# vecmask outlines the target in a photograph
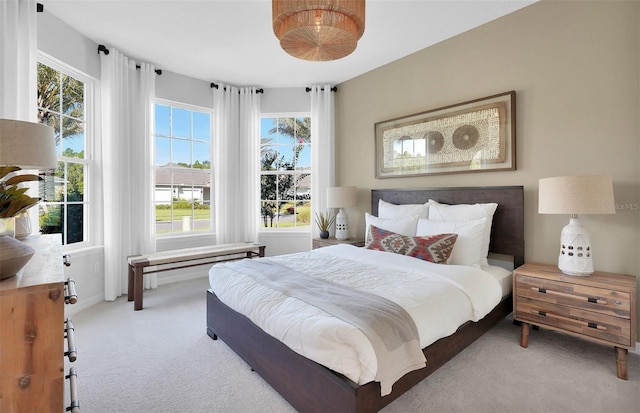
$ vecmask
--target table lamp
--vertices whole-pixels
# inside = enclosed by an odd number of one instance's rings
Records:
[[[331,187],[327,188],[327,208],[339,208],[339,212],[336,216],[335,225],[335,238],[338,240],[345,240],[349,239],[348,222],[348,217],[344,210],[344,208],[352,207],[356,205],[357,197],[357,190],[355,186],[345,186],[341,187]]]
[[[8,166],[26,169],[49,169],[57,167],[56,148],[54,130],[47,125],[8,119],[0,119],[0,166]],[[12,277],[26,264],[34,253],[33,249],[17,240],[11,234],[0,236],[0,280]],[[27,208],[29,204],[17,204],[21,197],[25,197],[25,194],[16,194],[15,189],[19,183],[33,180],[27,176],[19,176],[3,179],[0,194],[0,200],[3,206],[3,219],[14,220],[17,213],[12,211]],[[19,205],[14,209],[12,205]],[[13,175],[18,171],[12,171]],[[37,179],[37,175],[32,178]]]
[[[593,259],[593,251],[588,230],[582,225],[578,215],[589,214],[615,214],[615,207],[612,180],[610,176],[598,175],[590,176],[565,176],[539,179],[539,204],[538,213],[543,214],[571,214],[570,222],[561,230],[561,245],[558,263],[558,268],[565,274],[577,276],[587,276],[594,272]]]

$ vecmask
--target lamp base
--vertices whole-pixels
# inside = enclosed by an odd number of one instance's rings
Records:
[[[335,238],[338,240],[349,240],[348,223],[348,219],[347,215],[341,207],[336,217],[335,224],[336,231],[335,229]]]
[[[593,273],[594,269],[590,241],[590,235],[588,231],[581,223],[579,219],[576,217],[570,219],[570,222],[562,229],[561,236],[561,247],[558,262],[558,268],[564,273],[568,275],[579,276],[587,276]]]

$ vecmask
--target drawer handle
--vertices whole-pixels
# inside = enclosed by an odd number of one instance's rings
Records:
[[[77,395],[77,382],[76,384],[77,375],[75,367],[71,367],[69,371],[69,375],[65,376],[66,379],[69,379],[70,399],[70,403],[66,410],[74,413],[80,413],[80,407]]]
[[[531,309],[531,313],[537,315],[554,319],[567,321],[584,326],[595,329],[603,331],[607,331],[607,327],[591,322],[587,322],[555,314],[539,310]]]
[[[582,297],[575,295],[552,290],[547,292],[547,289],[543,287],[529,287],[534,291],[545,294],[553,295],[554,296],[565,297],[573,299],[579,299]],[[606,299],[599,297],[587,297],[587,302],[591,303],[603,305],[608,305]],[[617,302],[616,304],[621,305]]]
[[[66,282],[65,283],[65,304],[75,304],[77,301],[77,295],[75,287],[75,282],[72,278],[68,278]]]
[[[607,301],[604,299],[596,297],[588,297],[587,300],[590,303],[598,304],[607,305]]]
[[[63,355],[67,356],[70,362],[75,362],[77,358],[77,350],[75,346],[74,329],[71,319],[67,319],[65,323],[65,330],[67,342],[67,350]]]

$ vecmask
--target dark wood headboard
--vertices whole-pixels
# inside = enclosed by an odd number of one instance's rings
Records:
[[[469,204],[495,202],[498,206],[493,218],[492,228],[489,251],[493,253],[502,254],[513,256],[514,262],[514,268],[524,264],[524,195],[522,186],[505,186],[503,187],[477,187],[410,189],[373,189],[371,195],[371,209],[373,215],[378,215],[378,204],[380,199],[390,203],[399,204],[407,204],[424,203],[431,199],[441,203],[452,204]]]

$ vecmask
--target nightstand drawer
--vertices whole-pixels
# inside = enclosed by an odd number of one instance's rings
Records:
[[[629,293],[583,285],[520,275],[516,275],[516,290],[518,296],[541,301],[585,310],[626,319],[630,319],[631,298]]]
[[[527,298],[519,297],[516,306],[516,318],[522,321],[572,332],[600,339],[619,345],[630,347],[630,331],[631,327],[630,320],[591,311],[587,311],[580,308],[565,306],[545,301],[540,301]]]

